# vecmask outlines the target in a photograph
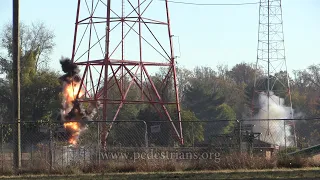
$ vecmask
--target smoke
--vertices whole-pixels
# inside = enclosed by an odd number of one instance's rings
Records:
[[[286,145],[289,146],[294,144],[294,140],[292,132],[292,126],[288,125],[289,121],[281,120],[275,120],[278,119],[292,119],[294,116],[292,108],[284,105],[284,99],[277,96],[272,92],[270,91],[269,96],[265,93],[260,93],[259,97],[259,101],[260,109],[258,113],[253,119],[276,119],[273,120],[253,122],[254,126],[253,131],[261,133],[260,137],[263,141],[282,146]],[[268,115],[268,102],[269,104],[269,118]]]
[[[66,115],[67,114],[73,109],[74,100],[75,100],[78,93],[80,89],[80,83],[81,79],[79,75],[80,70],[78,69],[77,65],[73,64],[70,59],[61,59],[60,62],[62,69],[65,74],[59,78],[61,82],[62,80],[63,91],[62,114]],[[62,116],[67,119],[71,119],[68,117]],[[80,92],[79,97],[83,94]]]
[[[85,109],[80,101],[85,97],[85,92],[81,86],[81,78],[79,75],[80,70],[77,65],[73,63],[69,58],[65,58],[60,60],[60,62],[62,69],[65,74],[58,79],[62,82],[63,91],[62,89],[63,96],[61,114],[60,119],[63,123],[68,135],[69,143],[75,145],[78,143],[78,139],[80,135],[86,128],[87,122],[92,120],[93,117],[96,113],[96,107],[99,105],[96,103],[88,103]]]

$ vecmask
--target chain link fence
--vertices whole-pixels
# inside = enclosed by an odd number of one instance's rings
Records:
[[[169,161],[194,163],[195,162],[206,161],[221,165],[222,158],[229,157],[224,161],[229,162],[232,154],[241,153],[265,159],[271,159],[278,151],[291,149],[298,150],[319,144],[319,133],[314,128],[320,124],[320,120],[303,120],[296,122],[294,126],[288,122],[277,120],[271,125],[261,121],[229,121],[191,121],[182,123],[184,139],[184,143],[182,146],[172,131],[170,122],[154,121],[115,121],[106,139],[107,143],[106,149],[101,148],[101,135],[102,125],[106,123],[110,125],[111,122],[89,122],[81,130],[76,138],[77,144],[75,145],[70,144],[70,139],[74,138],[74,133],[68,132],[63,123],[37,123],[33,122],[21,123],[21,147],[22,167],[27,170],[38,169],[53,170],[68,167],[76,167],[90,165],[98,165],[108,163],[124,164],[125,165],[148,160],[151,161]],[[11,170],[13,165],[13,124],[9,123],[1,123],[1,130],[0,169],[4,172]],[[234,155],[233,158],[240,158]],[[314,132],[309,130],[313,128]]]

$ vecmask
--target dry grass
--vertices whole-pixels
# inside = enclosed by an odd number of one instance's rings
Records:
[[[8,176],[0,176],[0,178],[10,179],[43,180],[51,179],[60,180],[84,180],[117,179],[175,179],[243,179],[241,180],[248,179],[298,179],[319,179],[320,177],[319,168],[303,168],[299,169],[275,169],[269,170],[231,170],[209,171],[199,171],[165,172],[154,172],[150,173],[142,172],[116,173],[104,173],[88,174],[56,175],[34,175]]]
[[[246,154],[239,154],[235,153],[221,158],[220,161],[208,160],[169,160],[165,159],[153,160],[140,160],[133,163],[132,161],[124,162],[115,161],[111,161],[99,165],[95,164],[89,164],[81,168],[82,172],[87,173],[99,173],[103,172],[107,173],[114,172],[159,172],[163,171],[168,172],[178,171],[221,170],[223,170],[254,169],[252,170],[264,169],[287,168],[317,167],[313,160],[309,158],[303,158],[299,157],[293,158],[285,158],[279,159],[275,158],[267,160],[263,157],[250,156]]]
[[[279,157],[277,161],[277,167],[282,168],[297,168],[314,167],[320,167],[320,161],[316,159],[312,158],[297,156],[281,156],[283,157]]]
[[[38,159],[28,164],[23,164],[25,168],[21,170],[20,174],[72,174],[95,173],[143,172],[166,172],[189,171],[218,170],[228,170],[251,169],[255,170],[262,169],[289,168],[319,167],[320,163],[311,158],[291,157],[284,156],[267,160],[264,157],[250,156],[246,154],[241,154],[235,153],[226,156],[222,156],[217,162],[213,159],[183,160],[170,159],[144,160],[138,160],[134,162],[132,160],[112,161],[101,161],[100,165],[97,163],[85,164],[75,163],[68,166],[50,168],[48,162],[43,159]],[[7,165],[3,164],[2,169],[0,166],[0,175],[9,175],[13,174],[12,165]]]
[[[230,155],[222,157],[221,156],[220,162],[216,162],[211,160],[201,160],[193,161],[187,170],[218,170],[229,169],[233,170],[238,169],[268,169],[275,168],[275,159],[267,160],[265,158],[261,157],[250,156],[246,154],[241,154],[235,153]]]

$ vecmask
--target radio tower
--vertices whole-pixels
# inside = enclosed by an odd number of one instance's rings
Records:
[[[260,114],[264,114],[263,119],[269,119],[266,121],[262,121],[256,124],[261,132],[261,136],[262,140],[273,144],[281,145],[286,147],[288,142],[288,133],[290,136],[290,130],[294,134],[292,140],[296,145],[295,130],[294,122],[291,122],[292,126],[288,126],[288,121],[277,121],[271,119],[293,119],[293,113],[290,88],[289,78],[287,70],[285,51],[284,41],[283,24],[281,0],[260,0],[259,17],[259,23],[258,44],[257,51],[256,72],[254,84],[253,105],[253,111],[259,109]],[[275,114],[271,108],[275,108],[277,105],[282,106],[284,102],[288,107],[286,108],[287,114]],[[258,97],[262,95],[267,98]]]
[[[123,106],[127,104],[149,104],[153,106],[161,117],[169,121],[173,133],[179,142],[183,144],[180,110],[177,86],[176,65],[173,47],[168,5],[168,1],[138,0],[118,0],[114,1],[110,0],[78,0],[72,54],[72,61],[78,65],[81,71],[82,77],[81,86],[85,91],[85,95],[82,102],[98,102],[102,103],[103,121],[108,121],[101,126],[101,145],[105,149],[108,135]],[[161,68],[165,73],[165,77],[157,81],[151,76]],[[163,94],[164,88],[174,92],[174,100],[172,101],[166,99]],[[176,114],[170,114],[168,110],[168,105],[173,105],[176,109]],[[128,95],[133,88],[136,93],[136,98],[129,98]],[[114,112],[109,111],[110,106],[114,106],[118,106]],[[113,88],[112,95],[110,88]]]

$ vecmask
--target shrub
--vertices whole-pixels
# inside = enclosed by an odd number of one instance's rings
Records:
[[[300,156],[297,155],[295,156],[281,155],[283,156],[279,156],[277,160],[277,167],[280,168],[295,168],[310,167],[310,166],[312,163],[310,159]]]

